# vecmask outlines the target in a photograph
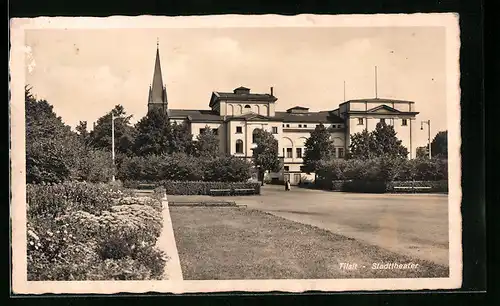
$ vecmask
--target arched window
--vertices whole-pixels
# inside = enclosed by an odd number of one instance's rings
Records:
[[[235,149],[236,153],[243,153],[243,141],[239,139],[237,140],[236,141],[236,145]]]
[[[247,109],[251,109],[251,106],[249,105],[245,105],[244,108]]]

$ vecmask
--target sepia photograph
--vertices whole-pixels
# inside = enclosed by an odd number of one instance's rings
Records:
[[[13,290],[18,293],[216,292],[225,291],[309,291],[453,289],[461,286],[460,88],[458,16],[453,14],[387,15],[344,15],[160,17],[58,18],[19,19],[11,21],[10,110],[11,139]]]

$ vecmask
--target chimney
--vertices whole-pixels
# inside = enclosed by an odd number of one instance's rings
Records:
[[[273,96],[273,88],[271,85],[270,90],[270,95]]]

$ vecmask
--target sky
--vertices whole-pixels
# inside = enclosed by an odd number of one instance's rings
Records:
[[[296,105],[309,107],[311,111],[336,109],[344,100],[344,81],[346,99],[375,98],[375,66],[377,66],[377,89],[379,98],[390,98],[415,101],[418,126],[422,120],[431,120],[433,137],[439,131],[447,129],[446,114],[445,27],[389,27],[385,28],[339,27],[295,27],[291,28],[201,28],[129,29],[48,29],[26,30],[26,81],[38,99],[46,99],[65,123],[73,127],[80,121],[88,121],[88,127],[117,104],[123,105],[127,113],[133,116],[132,123],[146,115],[147,108],[148,88],[152,81],[157,41],[159,45],[163,77],[167,90],[169,109],[207,109],[212,91],[230,92],[241,85],[256,93],[269,93],[271,85],[277,98],[276,110],[283,111]],[[427,143],[427,130],[415,132],[415,145],[421,146]]]

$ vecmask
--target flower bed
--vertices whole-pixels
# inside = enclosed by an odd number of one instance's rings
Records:
[[[27,185],[28,245],[28,280],[135,280],[162,279],[166,257],[155,245],[163,226],[161,202],[152,198],[136,198],[128,196],[126,192],[111,188],[107,185],[100,185],[85,183],[66,183],[50,185]]]

